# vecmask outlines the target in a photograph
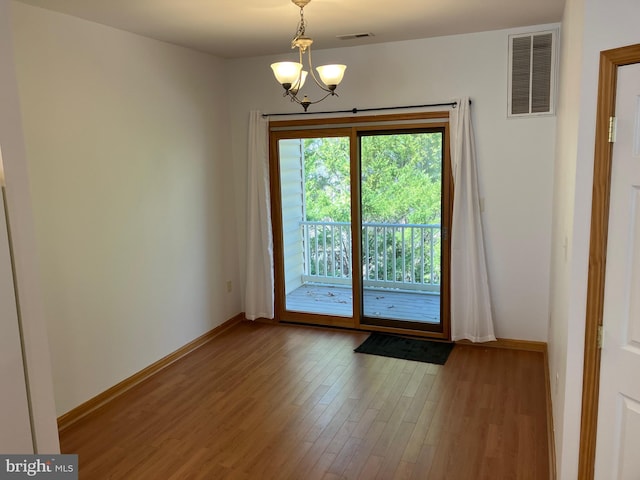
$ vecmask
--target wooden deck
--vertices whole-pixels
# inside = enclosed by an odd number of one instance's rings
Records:
[[[377,288],[373,289],[364,288],[364,313],[367,317],[430,323],[440,323],[440,295],[430,293],[401,291]],[[326,286],[310,284],[306,284],[291,292],[286,298],[286,304],[287,310],[300,312],[324,314],[351,317],[353,312],[351,287],[342,286]]]

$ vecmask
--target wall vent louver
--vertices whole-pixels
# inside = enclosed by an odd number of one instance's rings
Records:
[[[557,32],[554,30],[541,32],[513,35],[509,35],[509,62],[508,115],[513,117],[552,114],[554,113],[556,45]]]
[[[361,33],[355,33],[349,34],[337,35],[336,38],[340,40],[351,40],[355,39],[371,37],[375,36],[373,33],[369,32],[365,32]]]

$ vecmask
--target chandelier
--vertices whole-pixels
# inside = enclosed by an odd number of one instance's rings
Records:
[[[342,80],[346,66],[337,64],[325,65],[316,67],[320,80],[315,75],[311,57],[311,45],[314,41],[305,34],[306,24],[304,17],[304,7],[312,0],[290,0],[300,8],[300,19],[296,33],[291,42],[291,49],[299,49],[299,62],[281,62],[270,64],[277,81],[285,88],[284,96],[288,96],[291,100],[301,105],[306,113],[309,106],[320,102],[330,96],[337,96],[336,88]],[[305,94],[302,99],[298,98],[299,91],[303,86],[309,72],[317,86],[325,92],[324,96],[312,102]],[[306,53],[308,70],[303,69],[303,57]]]

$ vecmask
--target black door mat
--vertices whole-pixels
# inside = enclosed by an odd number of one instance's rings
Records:
[[[361,345],[354,350],[355,352],[423,362],[444,365],[454,345],[453,343],[440,342],[376,333],[372,333]]]

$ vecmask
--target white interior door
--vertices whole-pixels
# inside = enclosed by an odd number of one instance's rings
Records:
[[[600,389],[595,470],[596,480],[630,479],[640,479],[640,64],[619,67],[616,106],[617,126],[613,154],[604,306],[603,319],[603,344],[601,360]]]

